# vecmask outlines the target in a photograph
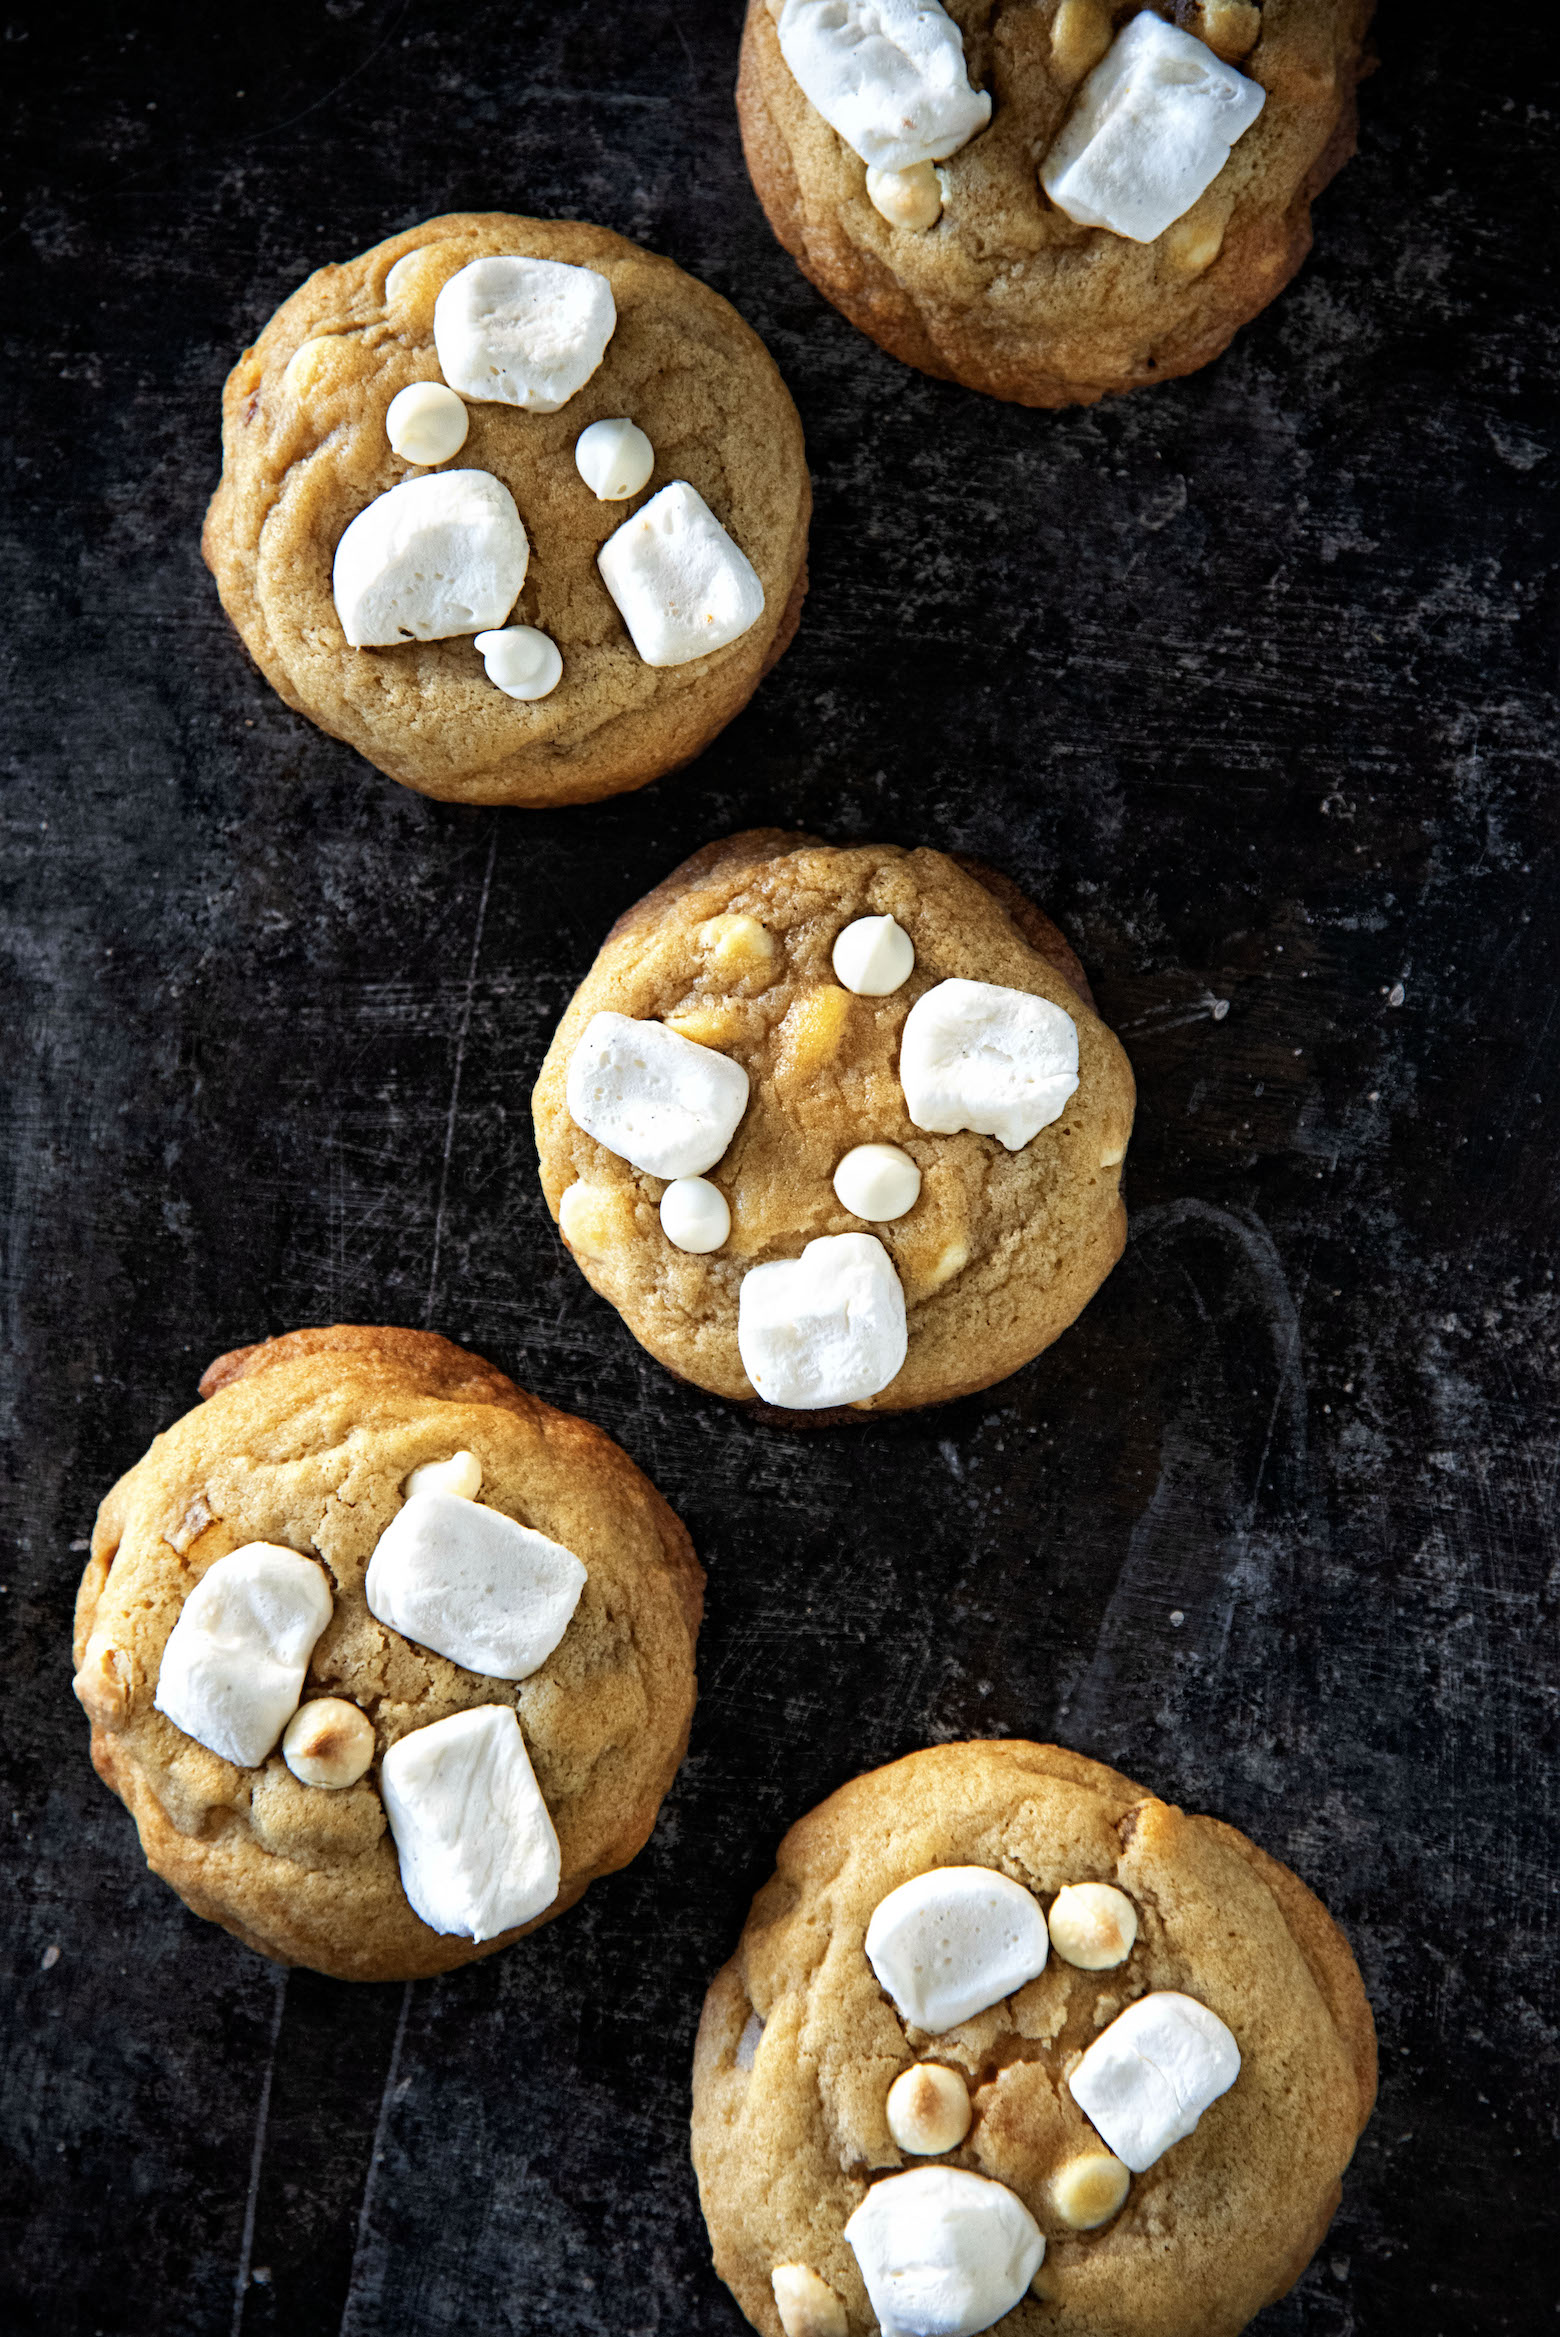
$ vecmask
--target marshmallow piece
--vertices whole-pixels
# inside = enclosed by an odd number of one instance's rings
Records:
[[[520,256],[493,256],[471,262],[444,283],[434,307],[434,337],[440,368],[451,387],[469,398],[506,404],[545,414],[557,411],[589,380],[600,364],[616,325],[615,303],[608,280],[593,269]]]
[[[869,168],[866,173],[866,190],[873,207],[893,226],[922,233],[936,224],[943,207],[941,186],[932,163],[926,160],[905,170],[881,171]]]
[[[1113,2153],[1134,2173],[1146,2172],[1168,2148],[1193,2132],[1203,2112],[1236,2081],[1241,2058],[1233,2034],[1211,2010],[1180,1992],[1153,1992],[1129,2006],[1088,2048],[1067,2081],[1073,2097]]]
[[[960,30],[937,0],[781,0],[776,29],[783,59],[812,105],[868,166],[881,171],[900,171],[953,154],[988,124],[991,114],[991,97],[971,89]]]
[[[971,2127],[972,2111],[966,2082],[957,2070],[933,2063],[922,2063],[902,2072],[890,2088],[885,2107],[890,2135],[901,2150],[920,2156],[940,2155],[958,2147]]]
[[[418,1493],[438,1491],[473,1501],[480,1492],[483,1479],[481,1463],[472,1452],[462,1449],[443,1461],[424,1463],[410,1472],[402,1486],[403,1497],[409,1498]]]
[[[802,2263],[775,2267],[770,2280],[784,2337],[847,2337],[847,2318],[842,2300],[816,2272]]]
[[[517,1717],[508,1706],[489,1705],[463,1711],[417,1730],[390,1747],[381,1764],[381,1790],[399,1859],[402,1887],[416,1915],[435,1932],[484,1941],[542,1914],[557,1894],[561,1869],[557,1837],[533,1774]]]
[[[372,1762],[375,1740],[372,1725],[356,1706],[339,1697],[316,1698],[300,1706],[286,1726],[282,1739],[283,1758],[292,1773],[308,1786],[331,1790],[341,1790],[359,1781]]]
[[[1128,1958],[1136,1939],[1138,1926],[1136,1910],[1130,1898],[1112,1885],[1094,1882],[1065,1886],[1058,1894],[1049,1912],[1048,1927],[1052,1946],[1064,1962],[1083,1970],[1114,1969]]]
[[[809,1241],[798,1259],[765,1264],[746,1273],[739,1290],[738,1347],[749,1380],[764,1401],[791,1409],[812,1410],[859,1402],[885,1389],[901,1370],[908,1346],[903,1290],[886,1251],[874,1235],[851,1233]]]
[[[891,1891],[876,1907],[865,1934],[865,1953],[878,1980],[907,2022],[934,2035],[943,2033],[1015,1992],[1044,1968],[1049,1950],[1045,1919],[1033,1894],[1008,1877],[979,1866],[954,1866],[930,1870]]]
[[[164,1648],[154,1705],[185,1734],[238,1767],[256,1768],[267,1758],[297,1704],[312,1649],[332,1614],[332,1593],[322,1566],[287,1548],[256,1541],[214,1562],[188,1596]]]
[[[488,679],[505,694],[515,700],[536,700],[551,694],[564,672],[561,654],[553,640],[542,631],[525,625],[478,633],[473,644],[483,656]]]
[[[1075,104],[1040,168],[1040,180],[1050,200],[1079,225],[1104,228],[1135,242],[1151,243],[1191,208],[1224,167],[1232,147],[1263,111],[1265,89],[1220,60],[1206,44],[1147,9],[1130,20],[1083,84]]]
[[[508,488],[484,470],[441,471],[405,480],[372,502],[348,526],[337,545],[333,571],[334,602],[347,642],[355,648],[395,645],[409,639],[428,641],[475,633],[503,623],[523,585],[529,558],[528,537]]]
[[[585,1567],[570,1550],[499,1512],[447,1491],[420,1491],[411,1496],[380,1537],[364,1578],[368,1610],[382,1623],[465,1668],[498,1679],[521,1680],[537,1670],[563,1639],[587,1579]]]
[[[891,1222],[905,1215],[919,1197],[922,1174],[913,1159],[899,1147],[887,1144],[868,1144],[853,1148],[840,1162],[833,1176],[833,1188],[843,1208],[870,1222]]]
[[[679,480],[666,485],[615,531],[598,554],[597,566],[643,661],[654,668],[676,667],[715,651],[745,634],[764,612],[763,586],[749,561],[691,485]]]
[[[916,960],[911,938],[891,915],[860,918],[847,925],[836,938],[831,960],[836,978],[845,989],[859,995],[884,996],[898,989],[908,979]]]
[[[876,2182],[845,2226],[844,2236],[854,2251],[882,2337],[977,2337],[1022,2300],[1045,2255],[1045,2239],[1023,2202],[1003,2184],[957,2168],[929,2165]]]
[[[994,1136],[1011,1152],[1022,1148],[1038,1131],[1058,1118],[1079,1084],[1077,1030],[1070,1016],[1046,999],[1008,987],[955,978],[936,985],[912,1005],[901,1038],[900,1078],[909,1117],[918,1128],[939,1134],[967,1131]]]
[[[659,1213],[663,1234],[676,1249],[689,1254],[707,1254],[720,1248],[729,1237],[731,1221],[730,1207],[719,1188],[704,1178],[686,1177],[671,1181],[662,1197]]]
[[[422,465],[437,465],[449,459],[464,445],[469,429],[469,416],[464,402],[444,384],[428,381],[411,384],[392,399],[386,414],[386,431],[393,452],[402,459]]]
[[[599,500],[623,500],[635,494],[647,483],[654,466],[654,448],[648,436],[627,417],[597,420],[581,433],[575,444],[575,459],[581,478]]]
[[[646,1174],[672,1180],[698,1176],[717,1163],[729,1145],[748,1103],[748,1073],[730,1058],[677,1034],[658,1022],[601,1011],[593,1016],[571,1057],[566,1082],[567,1106],[575,1123],[609,1150]]]
[[[1112,2219],[1124,2203],[1130,2187],[1130,2172],[1120,2160],[1106,2152],[1091,2152],[1067,2162],[1052,2180],[1049,2189],[1051,2206],[1061,2221],[1074,2230],[1094,2229]]]

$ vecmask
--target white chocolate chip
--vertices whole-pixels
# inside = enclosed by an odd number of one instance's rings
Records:
[[[334,603],[348,643],[355,648],[395,645],[410,639],[428,641],[475,633],[503,623],[523,585],[530,556],[527,534],[508,488],[486,471],[464,469],[434,472],[405,480],[372,502],[348,525],[336,548],[333,572]]]
[[[694,488],[680,479],[663,487],[618,528],[598,553],[597,567],[643,661],[654,668],[676,667],[715,651],[745,634],[764,612],[764,590],[755,570]]]
[[[558,1216],[559,1229],[571,1249],[583,1256],[605,1257],[624,1238],[623,1214],[619,1197],[613,1189],[581,1179],[567,1187],[561,1198]]]
[[[189,1737],[238,1767],[255,1768],[266,1759],[296,1707],[312,1649],[332,1614],[333,1598],[323,1567],[288,1548],[253,1542],[214,1562],[188,1596],[163,1651],[155,1707]]]
[[[1067,2162],[1049,2185],[1050,2204],[1060,2220],[1074,2230],[1096,2229],[1118,2213],[1130,2189],[1130,2170],[1113,2154],[1093,2151]]]
[[[651,476],[655,459],[654,447],[646,433],[626,417],[597,420],[582,431],[575,445],[575,461],[581,477],[597,499],[615,501],[629,498],[643,488]]]
[[[604,1011],[594,1015],[570,1058],[566,1086],[567,1106],[575,1123],[609,1150],[643,1172],[670,1180],[700,1176],[723,1156],[748,1105],[748,1073],[728,1057],[685,1038],[656,1022]]]
[[[1233,146],[1259,116],[1267,95],[1262,87],[1220,60],[1207,45],[1147,9],[1131,18],[1085,81],[1067,120],[1040,167],[1041,184],[1058,208],[1080,225],[1103,228],[1135,242],[1152,243],[1191,208],[1224,167]]]
[[[1089,2046],[1067,2081],[1072,2095],[1112,2152],[1134,2173],[1146,2172],[1169,2147],[1192,2133],[1204,2111],[1235,2082],[1240,2070],[1240,2051],[1229,2029],[1210,2009],[1181,1993],[1154,1992],[1132,2004]]]
[[[464,401],[443,383],[424,381],[407,386],[392,399],[386,414],[386,432],[393,451],[401,459],[421,465],[438,465],[450,459],[464,445],[469,429],[469,417]]]
[[[847,925],[835,939],[831,961],[837,981],[848,991],[864,996],[884,996],[900,988],[915,967],[915,953],[911,938],[891,915],[862,917]]]
[[[483,1480],[482,1466],[476,1455],[463,1448],[445,1460],[425,1463],[412,1470],[404,1481],[402,1493],[407,1498],[419,1493],[437,1491],[473,1501],[480,1492]]]
[[[944,159],[968,142],[991,118],[991,98],[969,84],[960,29],[936,0],[781,0],[776,27],[782,57],[812,105],[866,164],[880,170],[903,171],[918,162]]]
[[[901,2073],[887,2093],[886,2116],[891,2137],[901,2150],[914,2155],[936,2156],[957,2148],[963,2141],[971,2125],[972,2111],[966,2082],[958,2071],[935,2063],[921,2063]]]
[[[935,225],[943,209],[942,189],[932,162],[923,161],[901,170],[883,171],[867,168],[866,191],[873,206],[890,225],[914,232],[923,232]]]
[[[557,1895],[560,1871],[558,1840],[534,1777],[516,1715],[508,1706],[488,1705],[455,1713],[403,1737],[387,1751],[381,1764],[381,1787],[407,1899],[420,1919],[437,1933],[486,1941],[543,1913]]]
[[[339,1790],[357,1783],[367,1771],[374,1754],[375,1741],[373,1727],[359,1708],[341,1698],[327,1697],[310,1700],[297,1709],[282,1735],[282,1753],[287,1766],[302,1783],[315,1788]]]
[[[842,2300],[816,2272],[802,2263],[775,2267],[770,2279],[784,2337],[847,2337],[847,2318]]]
[[[921,1189],[921,1171],[913,1159],[898,1146],[876,1143],[856,1146],[842,1158],[834,1174],[833,1188],[843,1208],[870,1222],[891,1222],[904,1216],[915,1204]]]
[[[1008,1151],[1017,1151],[1059,1116],[1079,1084],[1078,1037],[1072,1018],[1046,998],[1003,986],[952,978],[933,987],[912,1005],[901,1038],[900,1077],[910,1120],[922,1130],[946,1134],[967,1130],[996,1137]]]
[[[681,1252],[704,1255],[722,1247],[730,1234],[731,1212],[725,1196],[716,1185],[701,1177],[682,1177],[670,1182],[662,1196],[659,1212],[661,1227],[668,1241]]]
[[[615,304],[608,280],[593,269],[521,256],[493,256],[471,262],[445,283],[434,306],[434,337],[440,366],[448,384],[468,398],[503,403],[546,414],[560,409],[596,372],[617,324]]]
[[[925,1872],[887,1894],[874,1911],[865,1935],[865,1953],[879,1982],[907,2022],[932,2034],[943,2033],[1010,1995],[1044,1969],[1049,1948],[1045,1920],[1037,1901],[1022,1885],[992,1870],[974,1866],[950,1866]]]
[[[743,1366],[756,1392],[766,1402],[791,1409],[812,1410],[864,1401],[887,1387],[902,1368],[908,1346],[903,1291],[887,1253],[875,1236],[851,1233],[809,1241],[799,1258],[762,1265],[746,1273],[739,1290],[738,1345]]]
[[[587,1579],[584,1564],[566,1547],[496,1511],[449,1492],[421,1491],[410,1497],[379,1539],[367,1568],[364,1593],[370,1612],[382,1623],[465,1668],[493,1678],[519,1681],[537,1670],[563,1639]]]
[[[1049,1937],[1056,1952],[1067,1964],[1083,1970],[1109,1970],[1126,1961],[1135,1942],[1138,1927],[1136,1910],[1130,1897],[1113,1886],[1095,1881],[1065,1886],[1053,1901],[1048,1918]]]
[[[1011,2311],[1024,2296],[1046,2253],[1044,2236],[1021,2200],[1001,2183],[949,2166],[927,2166],[887,2177],[873,2185],[844,2228],[856,2257],[882,2337],[975,2337]]]
[[[483,657],[488,679],[510,698],[525,701],[543,698],[555,689],[563,673],[563,659],[554,641],[545,633],[530,626],[516,626],[478,633],[473,644]]]
[[[757,2012],[751,2012],[739,2038],[735,2053],[735,2064],[738,2069],[749,2073],[755,2064],[757,2052],[763,2034],[764,2024]]]

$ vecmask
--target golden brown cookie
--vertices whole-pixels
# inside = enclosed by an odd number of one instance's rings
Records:
[[[1190,372],[1209,362],[1290,281],[1311,247],[1310,203],[1355,149],[1357,84],[1372,0],[1184,0],[1157,9],[1267,93],[1262,111],[1197,201],[1150,243],[1075,222],[1043,191],[1038,174],[1088,75],[1139,8],[1133,0],[949,0],[948,12],[961,30],[969,82],[992,99],[989,123],[942,163],[920,166],[931,192],[920,219],[941,205],[932,225],[894,224],[869,199],[866,164],[807,99],[780,51],[776,0],[749,0],[737,96],[744,148],[754,185],[777,236],[818,289],[869,337],[912,366],[1009,400],[1044,408],[1081,403]]]
[[[764,345],[724,299],[668,261],[601,227],[492,213],[457,213],[423,222],[343,264],[323,267],[284,303],[229,376],[224,395],[224,473],[207,516],[202,546],[228,614],[281,698],[405,785],[440,799],[538,806],[587,802],[640,786],[694,757],[739,710],[794,634],[804,590],[810,488],[798,414]],[[333,560],[347,525],[398,484],[456,469],[488,472],[511,492],[530,542],[529,566],[510,623],[543,631],[562,653],[562,680],[544,697],[519,701],[496,688],[470,636],[350,648],[332,595]],[[455,455],[430,470],[400,459],[386,437],[387,408],[409,385],[443,380],[433,338],[434,301],[448,280],[474,260],[509,254],[591,270],[611,285],[617,324],[595,373],[553,413],[487,400],[468,401],[469,433]],[[688,481],[753,566],[763,590],[762,614],[740,637],[690,663],[658,668],[642,660],[597,567],[597,554],[621,523],[672,481]],[[655,463],[646,486],[625,500],[600,500],[576,467],[575,444],[589,424],[626,415],[650,437]]]
[[[1082,970],[1062,934],[1004,878],[931,849],[836,847],[783,831],[754,831],[705,848],[618,920],[557,1029],[534,1094],[543,1191],[582,1270],[654,1356],[679,1376],[733,1401],[767,1395],[769,1411],[804,1423],[935,1403],[990,1385],[1036,1355],[1073,1320],[1122,1252],[1126,1219],[1118,1187],[1135,1104],[1132,1073],[1120,1044],[1096,1015]],[[570,1110],[570,1065],[599,1014],[659,1024],[742,1067],[750,1089],[737,1132],[705,1177],[730,1210],[729,1234],[714,1251],[688,1255],[666,1236],[661,1211],[669,1177],[647,1173],[587,1132]],[[902,1082],[901,1042],[912,1007],[939,986],[961,979],[1030,995],[1076,1036],[1078,1087],[1056,1117],[1015,1150],[989,1133],[932,1133],[912,1123]],[[888,1384],[859,1399],[799,1404],[757,1385],[743,1354],[744,1286],[755,1269],[800,1258],[808,1244],[850,1233],[880,1242],[903,1294],[905,1359]],[[864,995],[843,987],[832,953],[848,925],[891,917],[914,947],[914,970],[888,994]],[[833,1181],[847,1153],[882,1144],[909,1158],[920,1190],[905,1214],[880,1222],[843,1205]]]
[[[1107,1767],[1055,1747],[1009,1740],[937,1746],[853,1780],[790,1829],[738,1945],[708,1993],[694,2061],[693,2153],[717,2270],[764,2337],[857,2337],[877,2325],[847,2224],[875,2186],[918,2168],[952,2171],[967,2199],[997,2203],[1031,2236],[1022,2274],[1045,2242],[1031,2290],[1004,2304],[1000,2264],[975,2265],[997,2285],[998,2325],[1013,2337],[1229,2337],[1298,2278],[1337,2209],[1341,2177],[1375,2100],[1375,2041],[1370,2011],[1351,1951],[1322,1906],[1292,1874],[1226,1825],[1180,1812]],[[917,2028],[875,1973],[868,1946],[899,1990],[906,1956],[884,1957],[880,1903],[916,1878],[964,1867],[1012,1898],[1049,1951],[1038,1974],[951,2027]],[[1079,2105],[1070,2084],[1130,2006],[1129,2031],[1168,1997],[1235,2041],[1239,2068],[1184,2133],[1137,2173],[1121,2164]],[[1076,1884],[1107,1885],[1089,1897],[1127,1910],[1121,1931],[1091,1939],[1074,1914]],[[984,1968],[955,1944],[940,1977]],[[951,2100],[960,2113],[938,2129],[934,2105]],[[921,2183],[934,2217],[943,2175]]]
[[[217,1359],[201,1383],[206,1402],[162,1434],[103,1501],[76,1605],[74,1690],[91,1718],[93,1765],[134,1815],[149,1863],[193,1908],[267,1955],[343,1978],[377,1980],[430,1975],[489,1953],[575,1903],[591,1880],[625,1865],[645,1843],[687,1745],[703,1578],[682,1525],[643,1475],[604,1433],[529,1396],[490,1365],[435,1335],[402,1329],[337,1326],[296,1332]],[[555,1652],[519,1682],[469,1670],[377,1621],[365,1601],[365,1571],[415,1469],[461,1452],[476,1456],[482,1505],[573,1551],[587,1571],[583,1591]],[[557,1896],[530,1922],[479,1942],[429,1928],[407,1903],[380,1785],[385,1755],[418,1731],[481,1707],[514,1711],[558,1843]],[[303,1782],[297,1768],[328,1775],[358,1722],[334,1708],[304,1747],[241,1766],[190,1737],[154,1706],[169,1638],[192,1593],[222,1558],[254,1543],[278,1545],[323,1576],[330,1616],[309,1657],[300,1710],[332,1698],[366,1716],[374,1737],[367,1772],[341,1788]]]

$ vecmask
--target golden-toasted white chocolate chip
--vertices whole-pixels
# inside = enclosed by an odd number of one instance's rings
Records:
[[[1126,1147],[1124,1142],[1112,1142],[1101,1148],[1100,1165],[1102,1169],[1118,1166],[1124,1161]]]
[[[1117,2214],[1125,2201],[1131,2183],[1127,2167],[1110,2152],[1091,2152],[1065,2164],[1050,2184],[1050,2202],[1058,2218],[1074,2230],[1096,2229]]]
[[[1162,246],[1176,266],[1186,275],[1196,275],[1205,271],[1218,256],[1224,239],[1228,213],[1222,206],[1207,208],[1200,204],[1168,228],[1161,239]]]
[[[683,1013],[666,1017],[666,1027],[698,1044],[722,1050],[742,1034],[743,1017],[722,1002],[711,1005],[694,1007]]]
[[[824,984],[794,1000],[780,1025],[777,1072],[780,1077],[810,1076],[836,1054],[847,1030],[852,1002],[848,994],[833,984]]]
[[[916,232],[928,230],[937,222],[943,207],[942,192],[933,163],[922,161],[900,170],[866,170],[866,189],[873,207],[893,226]]]
[[[1101,60],[1112,42],[1111,13],[1096,0],[1063,0],[1052,25],[1051,42],[1053,64],[1060,79],[1068,86],[1079,80]]]
[[[587,1256],[602,1256],[615,1247],[621,1235],[617,1197],[608,1189],[579,1180],[565,1191],[561,1201],[558,1222],[563,1237],[573,1250]]]
[[[1137,1937],[1137,1914],[1130,1897],[1113,1886],[1094,1881],[1063,1887],[1052,1904],[1048,1919],[1051,1942],[1058,1956],[1080,1970],[1102,1970],[1116,1967],[1128,1958]]]
[[[317,1698],[298,1707],[282,1737],[282,1753],[289,1769],[307,1786],[339,1790],[356,1783],[366,1772],[373,1758],[375,1741],[372,1725],[357,1707],[341,1698]]]
[[[843,2302],[817,2273],[802,2263],[776,2267],[771,2276],[776,2305],[785,2337],[847,2337],[847,2320]]]
[[[461,449],[469,432],[469,415],[464,401],[443,383],[424,380],[407,386],[392,399],[386,413],[386,433],[393,452],[401,459],[424,466],[442,464]]]
[[[403,1492],[407,1499],[420,1492],[440,1491],[467,1499],[475,1499],[481,1490],[483,1475],[481,1464],[476,1455],[464,1449],[444,1460],[425,1463],[410,1472],[403,1484]]]
[[[89,1639],[72,1690],[93,1722],[103,1727],[117,1727],[128,1714],[131,1665],[131,1657],[102,1632],[95,1632]]]
[[[282,387],[286,394],[298,402],[307,404],[311,398],[328,390],[336,370],[337,345],[335,336],[326,335],[308,339],[294,352],[283,372]]]
[[[835,1193],[843,1208],[868,1222],[891,1222],[904,1216],[918,1200],[922,1180],[919,1166],[898,1146],[878,1143],[856,1146],[841,1159],[832,1178]]]
[[[775,947],[773,936],[758,920],[746,914],[728,913],[707,920],[698,930],[698,939],[708,954],[712,966],[725,975],[734,977],[766,972],[773,962]]]
[[[1261,10],[1250,0],[1198,0],[1186,28],[1203,41],[1226,63],[1238,63],[1255,47],[1262,30]]]
[[[388,272],[384,290],[385,307],[393,313],[398,324],[425,339],[431,336],[435,302],[444,279],[455,270],[456,247],[435,243],[417,247],[403,255]]]
[[[956,2070],[934,2063],[921,2063],[901,2073],[889,2090],[885,2111],[890,2132],[899,2149],[914,2155],[935,2156],[957,2148],[969,2130],[972,2114],[966,2082]]]

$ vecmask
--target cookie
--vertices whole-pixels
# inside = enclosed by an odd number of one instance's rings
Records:
[[[754,185],[776,235],[817,288],[869,337],[912,366],[1002,398],[1042,408],[1081,403],[1190,372],[1206,364],[1289,282],[1311,247],[1310,203],[1352,153],[1369,0],[1180,0],[1157,11],[1093,0],[954,0],[947,10],[923,0],[749,0],[737,94],[744,149]]]
[[[1131,1070],[1062,934],[1003,877],[932,849],[830,846],[804,835],[755,830],[701,850],[618,921],[557,1028],[533,1097],[542,1181],[549,1207],[582,1270],[659,1362],[700,1388],[792,1420],[832,1421],[948,1400],[1006,1377],[1072,1322],[1121,1253],[1126,1231],[1119,1182],[1135,1104]]]
[[[717,2271],[764,2337],[948,2337],[999,2325],[1012,2337],[1229,2337],[1295,2281],[1324,2236],[1375,2093],[1374,2024],[1352,1953],[1325,1910],[1296,1877],[1227,1825],[1171,1807],[1109,1768],[1056,1747],[1010,1740],[937,1746],[853,1780],[790,1829],[731,1960],[709,1988],[694,2058],[693,2153]]]
[[[460,212],[430,220],[309,278],[281,307],[229,376],[224,394],[224,471],[206,519],[202,546],[230,618],[278,695],[401,783],[442,800],[539,806],[586,802],[638,787],[694,757],[740,709],[794,634],[804,593],[810,487],[798,414],[764,345],[725,300],[666,260],[601,227]]]
[[[91,1719],[93,1765],[134,1815],[148,1862],[192,1908],[267,1955],[348,1980],[428,1976],[490,1953],[572,1906],[592,1879],[625,1865],[645,1843],[687,1745],[703,1579],[682,1524],[628,1457],[600,1431],[533,1398],[480,1358],[425,1332],[341,1325],[295,1332],[217,1359],[200,1384],[205,1403],[164,1432],[103,1501],[76,1604],[75,1692]]]

